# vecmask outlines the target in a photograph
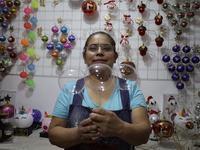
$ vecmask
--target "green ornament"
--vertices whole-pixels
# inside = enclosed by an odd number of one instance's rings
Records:
[[[33,1],[31,4],[33,8],[38,8],[39,7],[39,3],[37,1]]]
[[[28,36],[30,39],[34,39],[35,37],[35,33],[31,32],[30,33],[29,31]]]
[[[48,37],[45,35],[44,36],[43,35],[41,39],[43,42],[47,42],[48,41]]]
[[[27,51],[28,55],[32,56],[35,55],[35,50],[33,50],[32,48]]]
[[[27,80],[26,84],[28,84],[26,85],[30,87],[34,85],[34,81],[32,79],[28,79],[30,80]]]
[[[63,64],[62,60],[61,59],[57,59],[56,64],[59,66]]]
[[[0,60],[0,66],[3,66],[5,64],[4,60]]]

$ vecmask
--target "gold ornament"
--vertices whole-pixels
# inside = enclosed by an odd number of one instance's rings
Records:
[[[97,0],[98,5],[101,5],[102,1],[101,0]]]
[[[141,18],[137,17],[137,20],[135,22],[140,25],[143,23],[143,19],[140,17]]]
[[[105,17],[104,15],[104,19],[107,21],[111,19],[111,16],[108,14],[107,13]]]
[[[28,47],[28,45],[23,45],[23,47],[22,45],[23,49],[27,49]]]
[[[35,56],[36,61],[37,60],[41,59],[40,58],[40,57],[37,53]]]
[[[177,36],[173,38],[176,40],[174,41],[179,41],[181,39],[179,38],[181,37]]]
[[[10,26],[10,30],[13,31],[14,30],[14,26]]]
[[[164,35],[165,33],[166,35],[166,30],[168,30],[162,27],[161,26],[159,30],[160,34]]]
[[[22,18],[26,21],[30,20],[29,19],[29,16],[27,15],[26,15]]]
[[[58,0],[54,0],[54,4],[57,5],[59,3]]]
[[[46,7],[45,6],[44,0],[40,0],[40,6]]]
[[[58,23],[62,23],[63,21],[61,17],[59,18],[57,18]]]
[[[129,29],[126,30],[126,35],[131,36],[132,36],[132,31]]]
[[[42,35],[42,27],[38,28],[37,29],[37,33],[38,35]]]
[[[0,51],[5,51],[6,50],[6,46],[2,43],[0,46]]]

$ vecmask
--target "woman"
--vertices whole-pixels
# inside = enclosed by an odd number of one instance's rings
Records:
[[[138,86],[136,86],[132,89],[128,91],[126,90],[120,90],[113,95],[116,87],[114,85],[101,93],[101,109],[98,105],[98,93],[86,86],[84,90],[84,97],[89,99],[91,103],[85,103],[83,99],[80,95],[71,95],[67,94],[62,91],[58,97],[54,108],[53,117],[48,132],[50,141],[53,145],[72,150],[85,150],[83,149],[92,150],[102,149],[131,150],[135,146],[146,143],[148,140],[150,132],[150,124],[148,118],[144,96]],[[118,55],[115,49],[115,42],[109,34],[102,32],[96,32],[89,36],[85,44],[83,55],[84,61],[88,67],[94,64],[104,64],[112,68],[118,57]],[[76,81],[71,81],[70,83],[66,84],[64,88],[69,88],[76,85],[77,86],[84,84],[81,80]],[[116,78],[116,84],[120,84],[123,80]],[[112,98],[112,105],[107,104]],[[134,84],[131,80],[129,84]],[[79,118],[78,121],[73,121]]]

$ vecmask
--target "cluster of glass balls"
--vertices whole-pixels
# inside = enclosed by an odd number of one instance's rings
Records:
[[[46,42],[46,47],[50,52],[51,50],[51,55],[52,57],[57,59],[56,62],[57,65],[59,66],[63,65],[63,63],[62,58],[63,58],[67,57],[68,53],[68,52],[72,47],[72,43],[75,42],[76,37],[72,34],[68,36],[68,28],[65,26],[63,26],[59,29],[56,25],[51,28],[51,29],[53,33],[52,37],[50,42],[48,42],[49,39],[47,35],[42,36],[41,40],[44,42]],[[60,38],[60,40],[57,33],[60,31],[58,30],[60,30],[62,34]]]
[[[179,45],[177,44],[173,46],[171,50],[173,51],[173,55],[171,56],[168,54],[163,55],[162,60],[163,62],[167,64],[168,65],[166,65],[169,72],[173,74],[171,76],[172,80],[177,81],[176,87],[179,89],[183,89],[184,87],[184,83],[182,82],[186,82],[190,80],[190,75],[193,71],[194,73],[194,67],[198,64],[199,64],[200,59],[199,56],[191,52],[191,50],[190,46],[186,45],[182,47]]]

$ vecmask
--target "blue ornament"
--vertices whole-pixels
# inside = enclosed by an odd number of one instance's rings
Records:
[[[170,60],[170,56],[167,54],[165,54],[162,59],[163,62],[169,62]]]
[[[2,22],[1,25],[1,27],[5,29],[8,28],[8,23],[4,22]]]
[[[2,10],[3,13],[5,14],[9,13],[9,9],[7,7],[3,7]]]
[[[31,71],[33,71],[35,69],[35,65],[31,63],[31,64],[28,65],[28,69]]]
[[[175,73],[170,77],[174,80],[178,80],[179,79],[179,75],[176,73]]]
[[[190,58],[186,56],[182,58],[182,62],[185,63],[185,64],[190,62]]]
[[[185,73],[182,77],[182,80],[185,81],[189,81],[190,78],[188,74]]]
[[[190,64],[186,66],[186,71],[189,72],[193,72],[194,70],[194,66],[193,66]]]
[[[184,84],[182,82],[178,82],[176,86],[178,89],[183,89],[184,88]]]
[[[180,50],[180,46],[176,44],[177,45],[173,46],[172,50],[175,52],[179,52]]]
[[[63,49],[63,45],[59,43],[57,44],[56,45],[56,49],[61,50]]]
[[[70,42],[74,42],[75,40],[75,36],[71,34],[68,38],[68,39]]]
[[[37,18],[33,16],[30,20],[31,22],[31,23],[35,24],[39,21],[38,20]]]
[[[183,72],[184,70],[184,66],[180,64],[180,65],[177,66],[177,71],[179,72]]]
[[[198,63],[200,60],[200,58],[198,56],[194,56],[191,60],[194,64]]]
[[[177,55],[173,57],[173,62],[175,63],[179,63],[181,60],[180,56]]]
[[[0,36],[0,41],[4,42],[5,40],[6,42],[6,37],[3,35]]]
[[[50,43],[48,44],[47,45],[47,49],[49,50],[53,50],[54,49],[54,45]]]
[[[172,72],[175,71],[175,65],[174,64],[170,64],[168,67],[168,71]]]
[[[190,52],[191,48],[187,45],[183,47],[182,50],[183,52],[188,53]]]
[[[68,30],[67,27],[63,26],[64,27],[60,27],[62,28],[60,29],[62,33],[67,33]]]

